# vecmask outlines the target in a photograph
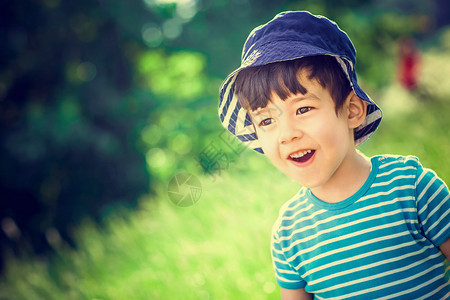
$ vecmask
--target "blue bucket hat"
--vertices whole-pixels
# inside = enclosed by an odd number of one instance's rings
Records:
[[[227,77],[220,88],[219,116],[223,126],[248,147],[263,153],[250,117],[246,110],[241,107],[234,92],[236,78],[239,72],[245,68],[265,65],[270,63],[296,59],[309,56],[322,55],[330,55],[336,58],[350,82],[355,94],[368,103],[366,117],[362,124],[354,131],[356,145],[362,144],[377,129],[382,117],[382,111],[358,85],[355,72],[356,56],[356,51],[351,41],[345,32],[340,29],[337,24],[323,16],[317,16],[305,11],[284,12],[277,15],[269,22],[254,29],[248,37],[244,45],[241,61],[241,66]]]

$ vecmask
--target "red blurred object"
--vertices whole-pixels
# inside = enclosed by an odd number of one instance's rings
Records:
[[[417,48],[413,39],[409,37],[399,39],[399,56],[397,77],[400,83],[406,90],[413,91],[417,89],[420,74],[421,62],[421,53]]]

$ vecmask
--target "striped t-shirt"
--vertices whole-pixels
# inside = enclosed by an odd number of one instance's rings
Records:
[[[389,156],[376,156],[371,159],[372,167],[371,172],[365,183],[352,197],[337,203],[326,203],[315,197],[308,188],[302,188],[298,194],[284,205],[273,228],[272,253],[277,282],[282,287],[288,289],[304,288],[318,299],[444,299],[450,296],[450,274],[448,262],[438,248],[445,241],[450,237],[450,197],[448,187],[433,171],[423,168],[415,157]]]

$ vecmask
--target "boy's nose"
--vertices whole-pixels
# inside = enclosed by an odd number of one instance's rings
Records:
[[[291,142],[302,137],[303,136],[303,132],[296,124],[295,120],[285,120],[280,124],[279,143],[282,144],[286,144]]]

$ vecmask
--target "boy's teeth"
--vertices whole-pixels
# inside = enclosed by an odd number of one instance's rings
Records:
[[[304,156],[305,155],[312,152],[310,151],[312,150],[306,150],[306,151],[293,154],[290,155],[290,157],[296,159],[294,158],[299,158]]]

